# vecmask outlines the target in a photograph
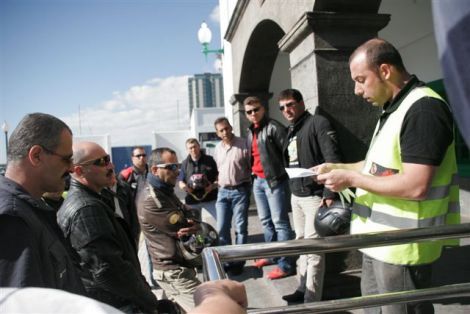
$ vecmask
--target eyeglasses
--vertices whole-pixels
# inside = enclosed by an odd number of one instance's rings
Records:
[[[47,154],[52,155],[59,157],[62,161],[68,164],[74,163],[73,162],[73,155],[67,155],[65,156],[57,153],[43,146],[41,146],[42,148]]]
[[[79,165],[85,166],[88,165],[93,165],[101,167],[105,167],[109,165],[111,161],[109,154],[104,156],[97,159],[87,161],[80,163],[76,164]]]
[[[280,111],[283,111],[287,108],[289,108],[293,107],[296,103],[297,102],[294,101],[290,102],[284,105],[280,105],[279,107]]]
[[[249,115],[251,115],[253,113],[257,113],[260,109],[262,107],[258,107],[250,110],[246,110],[246,114]]]
[[[180,164],[176,163],[168,163],[164,164],[157,164],[156,167],[159,168],[160,168],[173,171],[179,170],[180,166]]]
[[[144,153],[145,154],[138,154],[133,156],[133,157],[140,158],[142,158],[148,156]]]

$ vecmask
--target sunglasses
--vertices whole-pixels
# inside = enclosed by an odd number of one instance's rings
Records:
[[[179,169],[180,168],[180,164],[176,163],[168,163],[166,164],[157,164],[156,167],[168,170],[175,171]]]
[[[262,107],[258,107],[250,110],[246,110],[246,114],[249,115],[251,115],[253,113],[257,113],[260,109]]]
[[[132,156],[138,158],[140,158],[148,156],[144,153],[145,154],[139,154]]]
[[[111,161],[109,154],[100,158],[88,161],[87,161],[77,164],[80,165],[84,166],[89,165],[93,165],[101,167],[105,167],[109,165]]]
[[[293,107],[296,103],[297,102],[293,101],[291,102],[290,102],[284,105],[280,105],[279,107],[280,111],[284,111],[285,109]]]

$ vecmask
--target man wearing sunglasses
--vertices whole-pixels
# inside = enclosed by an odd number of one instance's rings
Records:
[[[134,241],[125,224],[118,222],[117,215],[112,208],[107,205],[101,193],[103,189],[112,183],[114,174],[114,168],[109,156],[100,145],[93,142],[81,142],[73,146],[74,170],[67,198],[58,213],[58,222],[65,236],[75,251],[76,264],[80,266],[81,277],[89,296],[120,309],[125,313],[144,312],[153,312],[157,305],[157,301],[141,272]]]
[[[132,166],[124,169],[120,172],[118,178],[123,181],[128,183],[132,189],[133,199],[135,200],[138,193],[145,183],[148,172],[147,160],[147,156],[144,147],[139,146],[133,148],[131,159],[133,164]]]
[[[246,115],[251,124],[248,130],[248,145],[251,149],[251,171],[254,178],[253,183],[253,192],[257,207],[258,216],[262,224],[265,242],[284,241],[291,240],[293,235],[288,216],[287,192],[288,176],[284,169],[282,152],[286,134],[285,127],[279,122],[268,117],[264,106],[258,97],[250,96],[243,101]],[[279,279],[295,273],[295,266],[292,258],[281,257],[274,260],[262,258],[255,261],[255,266],[261,268],[276,262],[278,266],[266,275],[270,279]]]
[[[181,202],[174,192],[174,188],[177,181],[180,166],[175,151],[169,148],[163,147],[153,150],[149,163],[150,171],[147,182],[138,198],[138,215],[147,243],[149,252],[151,256],[154,269],[153,276],[168,298],[177,302],[186,312],[194,307],[193,294],[200,282],[196,276],[194,261],[189,259],[179,244],[188,236],[195,233],[199,230],[199,224],[195,222],[193,212]]]
[[[330,160],[340,161],[340,157],[336,139],[336,133],[326,118],[318,114],[311,114],[306,110],[302,95],[297,89],[286,89],[279,94],[279,108],[288,122],[290,122],[286,139],[283,150],[284,154],[284,160],[286,167],[293,167],[310,168]],[[293,215],[293,220],[296,239],[313,238],[318,237],[314,225],[314,219],[318,209],[323,203],[329,206],[335,196],[334,193],[314,181],[312,177],[304,177],[302,178],[290,178],[289,183],[291,193],[291,204]],[[325,266],[323,254],[311,254],[299,256],[297,272],[299,285],[294,293],[284,296],[283,299],[289,302],[297,302],[301,301],[308,302],[319,301],[322,297],[323,281]]]
[[[57,224],[56,211],[45,203],[41,198],[45,192],[55,192],[64,189],[65,179],[72,170],[72,133],[69,127],[62,121],[50,115],[41,113],[33,113],[27,115],[23,118],[10,136],[8,152],[8,163],[5,176],[0,176],[0,287],[40,287],[58,289],[78,294],[86,294],[71,257],[71,249],[66,245],[65,240]]]

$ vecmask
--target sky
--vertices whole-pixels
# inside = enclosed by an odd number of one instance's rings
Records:
[[[24,115],[33,112],[42,112],[54,115],[65,121],[76,135],[89,136],[110,135],[112,146],[149,145],[153,143],[152,132],[189,128],[188,77],[198,73],[215,72],[213,55],[206,60],[201,52],[202,47],[197,38],[197,32],[202,22],[206,21],[213,34],[210,49],[220,48],[220,40],[218,0],[0,0],[0,123],[7,122],[10,134]],[[5,135],[2,133],[0,144],[0,164],[5,161]]]

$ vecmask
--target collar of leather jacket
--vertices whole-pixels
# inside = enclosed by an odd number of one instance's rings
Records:
[[[259,130],[263,129],[263,127],[267,125],[269,121],[269,119],[265,114],[263,118],[260,122],[258,128],[255,129],[255,126],[252,122],[249,127],[250,131],[254,131],[255,130],[259,131]]]
[[[72,177],[70,184],[70,188],[75,187],[73,188],[78,188],[86,191],[94,195],[98,198],[101,198],[101,194],[91,189],[77,180],[73,178]]]

